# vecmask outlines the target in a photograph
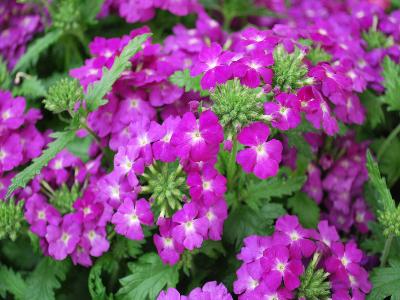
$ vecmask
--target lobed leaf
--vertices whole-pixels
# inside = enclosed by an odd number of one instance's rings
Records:
[[[385,57],[383,61],[383,70],[382,75],[384,78],[384,86],[386,90],[384,95],[381,97],[382,101],[388,105],[388,111],[400,111],[400,97],[399,93],[400,89],[400,65],[396,63],[388,57]]]

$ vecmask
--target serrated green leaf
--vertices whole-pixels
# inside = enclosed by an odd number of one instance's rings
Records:
[[[371,292],[367,297],[368,300],[382,300],[390,296],[394,299],[393,297],[400,297],[400,266],[397,265],[395,266],[392,265],[391,267],[383,268],[375,268],[372,272],[371,277],[371,281],[373,288]]]
[[[379,97],[372,93],[372,92],[368,90],[361,94],[360,97],[361,101],[366,109],[367,113],[367,117],[366,119],[369,124],[370,124],[371,128],[375,128],[384,121],[384,113],[382,109],[382,101],[380,101]]]
[[[6,267],[7,266],[0,265],[0,293],[4,293],[7,292],[13,295],[17,299],[23,299],[23,298],[27,291],[27,285],[21,275],[17,272],[13,271],[13,270]]]
[[[389,145],[386,149],[382,154],[380,160],[380,165],[382,173],[386,175],[387,179],[388,186],[393,186],[397,181],[400,177],[400,161],[399,157],[400,149],[400,139],[393,139]]]
[[[105,300],[110,298],[108,297],[107,296],[106,289],[102,281],[101,276],[104,265],[103,261],[101,259],[96,262],[96,263],[91,269],[89,275],[88,282],[88,286],[89,292],[92,298],[92,299]]]
[[[18,86],[13,89],[13,95],[16,96],[23,96],[29,98],[37,98],[44,97],[46,94],[46,89],[44,85],[41,80],[40,80],[35,76],[30,76],[28,77],[23,79],[22,84]]]
[[[28,278],[27,281],[27,291],[23,299],[30,300],[48,300],[55,299],[55,290],[61,288],[61,282],[65,280],[68,271],[70,267],[69,261],[56,261],[48,257],[42,259]]]
[[[287,203],[288,207],[292,209],[292,213],[298,216],[300,222],[304,227],[309,228],[316,228],[319,221],[320,215],[320,210],[319,206],[315,202],[315,201],[309,198],[305,193],[299,192],[294,197],[289,198]]]
[[[47,33],[42,37],[35,39],[33,43],[30,45],[25,53],[20,59],[15,66],[12,73],[16,73],[17,71],[26,70],[30,65],[34,64],[38,60],[41,53],[53,44],[57,42],[60,37],[62,36],[62,32],[59,30],[54,30]]]
[[[396,209],[396,205],[386,184],[386,180],[383,178],[381,176],[378,165],[372,156],[370,151],[368,149],[367,156],[367,167],[369,176],[369,180],[376,190],[379,197],[378,202],[382,207],[384,209],[390,211]]]
[[[47,165],[52,158],[53,158],[62,150],[74,139],[75,135],[75,131],[66,131],[62,132],[56,132],[51,135],[56,139],[48,144],[48,148],[43,151],[41,156],[34,159],[30,165],[16,175],[12,180],[12,182],[7,192],[6,198],[9,198],[14,191],[19,187],[24,188],[29,181],[33,178],[40,173],[41,169]]]
[[[266,203],[262,208],[256,211],[245,205],[239,205],[231,211],[224,225],[224,238],[229,242],[236,245],[236,248],[239,248],[244,238],[247,236],[255,234],[260,235],[267,235],[273,233],[273,227],[272,227],[274,220],[285,213],[285,210],[281,204],[273,203]]]
[[[240,197],[245,201],[248,206],[257,211],[264,203],[270,201],[274,197],[280,198],[285,196],[289,196],[294,193],[301,189],[306,179],[306,176],[292,176],[286,177],[286,175],[281,175],[266,180],[260,181],[252,181],[248,183],[245,189],[241,194]]]
[[[89,159],[89,149],[91,144],[93,140],[93,136],[89,135],[83,138],[75,137],[67,146],[68,151],[80,158],[85,164]]]
[[[198,92],[202,90],[200,84],[201,79],[201,75],[194,77],[193,78],[190,74],[190,70],[186,69],[182,71],[177,71],[169,77],[170,82],[178,86],[178,87],[185,88],[185,92],[194,91]]]
[[[199,251],[199,253],[202,253],[206,255],[211,258],[215,259],[219,256],[223,255],[224,257],[226,254],[226,250],[225,250],[221,241],[217,241],[208,240],[204,241]]]
[[[112,89],[113,84],[118,80],[123,72],[131,65],[129,60],[140,50],[142,49],[142,44],[146,41],[150,34],[143,34],[136,37],[127,44],[119,56],[115,58],[113,65],[111,69],[103,68],[103,74],[101,79],[88,86],[85,97],[86,98],[87,106],[89,111],[94,111],[108,102],[104,98],[108,92]]]
[[[179,280],[179,272],[177,266],[164,265],[159,256],[154,253],[148,253],[140,257],[138,262],[127,264],[131,274],[119,280],[122,286],[117,295],[117,299],[132,299],[139,300],[156,299],[161,290],[167,287],[175,287]]]
[[[384,82],[383,84],[385,88],[385,94],[381,97],[382,101],[388,105],[388,111],[400,111],[400,93],[399,95],[400,87],[400,65],[396,63],[388,57],[386,56],[383,62],[383,70],[382,75],[384,78]]]

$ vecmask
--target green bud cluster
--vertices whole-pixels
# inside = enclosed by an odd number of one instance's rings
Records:
[[[74,184],[70,189],[66,184],[63,184],[60,188],[52,192],[52,196],[49,199],[49,201],[54,207],[58,209],[60,213],[65,214],[73,211],[73,207],[72,207],[75,200],[81,196],[81,192],[80,188],[78,184]]]
[[[12,200],[7,202],[0,200],[0,240],[4,238],[9,238],[14,242],[17,236],[21,229],[24,220],[23,205],[23,201],[19,201],[17,204]]]
[[[80,11],[78,5],[78,1],[74,0],[62,0],[58,3],[56,11],[52,14],[52,18],[53,26],[63,31],[64,32],[68,32],[72,33],[78,31],[81,26],[81,16]]]
[[[55,113],[59,113],[64,111],[68,111],[72,112],[77,101],[82,100],[84,96],[82,87],[76,79],[65,78],[60,80],[50,87],[48,93],[46,97],[43,101],[46,109]]]
[[[177,162],[171,163],[163,163],[157,161],[150,165],[146,171],[141,177],[142,184],[141,193],[150,195],[150,199],[154,201],[152,205],[157,209],[161,216],[171,216],[173,212],[181,208],[183,198],[186,197],[188,191],[188,187],[186,183],[186,177],[181,165]]]
[[[313,83],[313,79],[306,76],[308,72],[306,65],[302,62],[306,54],[301,50],[297,47],[292,53],[288,53],[285,49],[284,46],[280,44],[275,49],[273,54],[274,58],[274,63],[273,67],[274,74],[273,83],[274,87],[279,87],[281,91],[289,91],[292,89],[296,89],[306,85],[309,85]]]
[[[400,237],[400,210],[398,209],[384,209],[386,210],[382,210],[378,211],[378,221],[383,225],[384,229],[384,233],[387,237],[391,234],[396,235],[394,236]]]
[[[301,277],[301,283],[298,294],[298,298],[303,298],[309,300],[324,300],[330,299],[331,292],[330,289],[330,284],[327,279],[330,274],[321,269],[317,269],[317,266],[320,259],[321,255],[320,253],[315,253],[305,272]]]
[[[222,85],[218,85],[212,93],[210,97],[213,102],[212,108],[213,112],[217,115],[222,126],[228,134],[234,135],[238,129],[259,119],[263,113],[263,104],[266,100],[266,97],[261,88],[253,89],[247,87],[240,84],[239,80],[235,79],[236,80],[231,80]]]

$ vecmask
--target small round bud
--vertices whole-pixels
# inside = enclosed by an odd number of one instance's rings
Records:
[[[79,101],[83,100],[84,95],[83,90],[78,81],[74,79],[65,78],[60,80],[50,87],[48,93],[46,97],[43,101],[46,109],[47,109],[55,113],[59,113],[65,111],[73,112],[74,110],[75,104]]]

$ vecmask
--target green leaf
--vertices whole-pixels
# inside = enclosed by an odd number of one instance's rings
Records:
[[[179,272],[177,266],[164,265],[158,255],[154,253],[148,253],[140,257],[138,262],[127,264],[131,274],[119,280],[122,286],[122,288],[117,292],[118,299],[133,299],[137,300],[156,299],[161,290],[167,287],[175,287],[179,280]]]
[[[27,167],[16,175],[12,180],[12,182],[7,192],[6,198],[9,198],[14,191],[19,187],[24,188],[29,181],[33,178],[40,173],[41,169],[47,165],[52,158],[53,158],[62,150],[74,139],[75,135],[75,131],[65,131],[63,132],[56,132],[51,135],[56,139],[48,144],[48,148],[43,151],[41,156],[34,159],[32,163]]]
[[[384,121],[384,113],[382,109],[382,103],[379,98],[378,96],[377,96],[372,92],[368,90],[359,96],[367,112],[367,116],[366,120],[370,125],[372,129],[375,128]]]
[[[104,98],[108,92],[112,89],[113,84],[118,80],[123,72],[130,67],[130,60],[138,51],[142,49],[142,44],[146,41],[150,34],[143,34],[136,37],[128,43],[125,47],[122,52],[119,56],[115,58],[113,65],[111,69],[103,68],[103,74],[101,79],[88,86],[86,94],[86,98],[87,106],[89,111],[94,111],[108,102]]]
[[[21,84],[13,89],[13,92],[14,96],[23,96],[29,98],[38,98],[45,97],[46,93],[46,89],[44,85],[41,80],[40,80],[35,76],[31,76],[24,78]]]
[[[91,269],[89,275],[88,282],[88,286],[89,292],[92,298],[93,299],[102,300],[109,299],[106,292],[106,289],[101,278],[102,272],[104,265],[103,260],[99,259]]]
[[[87,137],[81,138],[80,138],[76,136],[75,137],[67,146],[68,151],[69,151],[76,156],[78,156],[85,164],[89,159],[89,148],[94,138],[90,135],[85,136]]]
[[[257,211],[264,203],[270,201],[273,197],[280,198],[285,196],[289,196],[294,193],[301,189],[306,179],[306,176],[292,176],[286,177],[286,175],[281,176],[277,176],[266,180],[260,181],[252,181],[248,183],[244,191],[241,193],[240,198],[244,200],[248,206]]]
[[[185,69],[184,71],[177,71],[169,77],[170,82],[178,86],[178,87],[185,88],[185,92],[194,91],[198,92],[202,90],[200,84],[201,79],[201,75],[195,77],[191,77],[189,69]]]
[[[225,250],[221,241],[217,241],[207,240],[206,239],[199,250],[199,253],[202,253],[213,259],[215,259],[222,255],[225,256],[226,254],[226,250]]]
[[[54,30],[47,33],[42,37],[35,39],[34,41],[28,48],[24,55],[23,55],[15,66],[12,72],[15,73],[21,70],[25,70],[31,65],[37,62],[41,53],[53,44],[57,42],[60,37],[62,36],[62,32],[58,30]]]
[[[96,23],[96,17],[99,13],[102,7],[104,0],[84,0],[86,1],[82,1],[81,8],[81,13],[83,17],[84,15],[84,21],[88,24],[92,24]]]
[[[245,205],[239,205],[230,212],[229,216],[224,225],[224,237],[229,242],[239,248],[244,238],[247,236],[255,234],[260,235],[265,235],[270,234],[274,231],[272,226],[275,219],[284,214],[285,214],[285,210],[281,204],[273,203],[266,203],[262,208],[256,211]]]
[[[390,296],[394,299],[400,297],[400,266],[397,264],[390,267],[382,268],[375,268],[372,272],[371,277],[371,281],[373,288],[371,292],[367,297],[368,300],[381,300],[386,298]]]
[[[388,105],[388,111],[400,111],[400,93],[399,95],[400,87],[400,65],[396,63],[388,57],[386,56],[383,62],[383,70],[382,75],[384,78],[384,82],[383,84],[386,90],[384,95],[381,97],[382,101]]]
[[[24,299],[29,300],[48,300],[55,299],[55,294],[54,290],[61,288],[61,282],[65,280],[68,271],[70,266],[69,261],[56,261],[48,257],[44,257],[41,261],[36,267],[27,280],[27,291],[25,295]]]
[[[386,184],[386,180],[383,178],[381,176],[378,165],[372,156],[370,151],[368,149],[367,156],[367,167],[369,175],[369,179],[372,185],[373,185],[379,196],[378,202],[385,210],[392,211],[396,209],[396,205]]]
[[[6,266],[0,265],[0,294],[7,292],[10,293],[15,296],[16,299],[22,299],[27,291],[27,285],[22,277],[19,273],[15,272],[11,269],[7,268]]]
[[[316,47],[310,48],[310,50],[307,55],[306,57],[311,61],[313,65],[316,65],[321,62],[327,62],[331,60],[332,56],[323,49],[318,46]]]
[[[320,209],[316,202],[308,197],[305,193],[299,192],[294,196],[289,199],[287,204],[289,208],[291,208],[293,214],[297,215],[302,225],[307,228],[316,228],[319,221],[320,215]]]
[[[380,165],[382,173],[386,175],[389,187],[394,185],[400,177],[400,161],[399,157],[400,149],[400,140],[395,138],[391,142],[384,152],[382,154],[380,160]]]

